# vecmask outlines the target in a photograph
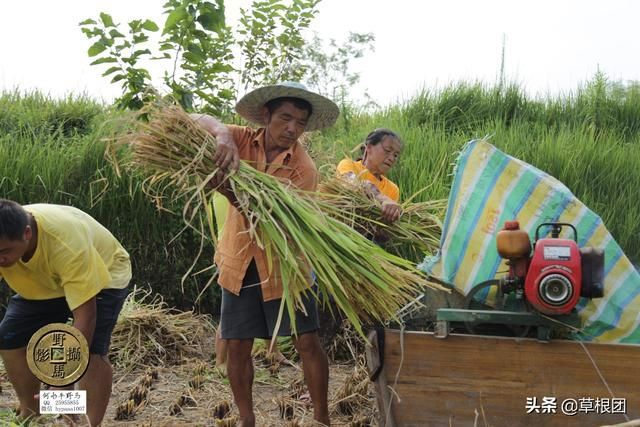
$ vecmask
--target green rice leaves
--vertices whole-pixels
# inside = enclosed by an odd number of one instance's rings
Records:
[[[316,296],[325,303],[331,299],[361,334],[363,322],[383,322],[394,318],[397,311],[418,295],[423,286],[440,287],[427,281],[425,276],[409,261],[387,252],[341,220],[343,205],[333,203],[316,193],[303,192],[286,185],[273,176],[261,172],[242,161],[239,170],[228,177],[229,184],[237,199],[237,208],[247,220],[251,237],[265,252],[272,275],[279,270],[283,291],[281,311],[287,310],[291,319],[295,319],[294,310],[302,308],[302,296],[309,290],[310,274],[314,272],[318,289]],[[199,229],[216,244],[213,224],[215,220],[210,209],[210,199],[214,190],[208,184],[218,170],[212,159],[215,152],[215,139],[177,106],[147,107],[142,113],[149,117],[149,122],[139,122],[133,131],[120,140],[130,147],[129,166],[143,170],[147,175],[145,190],[157,203],[167,198],[186,200],[183,217],[190,226]]]

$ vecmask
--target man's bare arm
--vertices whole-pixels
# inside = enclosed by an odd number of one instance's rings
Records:
[[[237,207],[237,199],[234,194],[226,179],[228,173],[238,170],[239,166],[239,154],[237,146],[227,126],[212,116],[200,114],[190,114],[190,117],[216,138],[216,152],[213,159],[219,171],[209,183],[209,187],[213,188],[228,199],[233,205]]]
[[[222,123],[212,116],[200,114],[190,114],[191,118],[199,124],[216,138],[217,145],[215,154],[213,159],[215,163],[225,174],[229,172],[238,170],[239,166],[239,154],[237,146],[228,128]]]

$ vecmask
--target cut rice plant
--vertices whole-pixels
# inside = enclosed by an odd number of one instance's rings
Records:
[[[348,427],[371,427],[374,425],[371,419],[371,417],[367,416],[362,416],[355,419],[349,423]]]
[[[230,413],[231,409],[231,403],[228,401],[224,400],[215,405],[215,406],[212,411],[212,414],[213,418],[217,420],[221,420],[225,418]]]
[[[303,193],[282,183],[277,178],[259,171],[243,161],[238,171],[228,176],[228,184],[237,199],[236,207],[247,220],[249,236],[266,252],[270,269],[279,269],[282,280],[283,294],[280,315],[286,310],[293,321],[295,309],[302,309],[302,295],[308,291],[310,270],[316,275],[319,291],[316,295],[326,301],[332,299],[361,335],[363,322],[386,321],[394,318],[397,311],[410,301],[414,300],[423,286],[446,289],[428,281],[412,262],[388,253],[353,229],[335,218],[339,216],[339,208],[317,197],[316,193]],[[160,205],[168,199],[184,201],[183,217],[188,225],[204,232],[205,224],[213,231],[215,222],[209,203],[214,189],[209,186],[219,170],[212,160],[216,149],[215,138],[177,106],[148,106],[139,112],[150,121],[138,121],[133,131],[118,140],[129,147],[128,166],[142,170],[146,174],[145,191]],[[216,242],[215,233],[208,232],[207,237]],[[295,333],[295,320],[291,326]]]
[[[197,403],[195,399],[189,394],[185,393],[181,394],[178,400],[178,404],[182,407],[193,407],[197,406]]]
[[[191,389],[201,389],[203,386],[205,381],[205,377],[203,375],[197,374],[190,379],[188,384]]]
[[[182,408],[179,404],[178,402],[173,402],[170,406],[168,411],[170,416],[176,416],[181,414],[182,412]]]
[[[154,368],[148,368],[146,371],[146,375],[150,376],[153,381],[158,380],[159,376],[158,369]]]
[[[427,254],[432,254],[439,248],[442,226],[442,218],[446,209],[447,200],[443,199],[416,203],[412,201],[415,195],[411,197],[401,205],[403,212],[398,220],[390,224],[383,221],[382,216],[381,205],[366,188],[364,183],[360,181],[353,181],[338,177],[334,174],[323,179],[319,186],[319,197],[336,208],[334,212],[340,214],[336,218],[368,237],[385,236],[384,248],[398,255],[402,254],[401,249],[408,246],[419,255],[420,260]]]
[[[147,388],[151,387],[152,384],[154,380],[152,376],[148,374],[146,374],[141,378],[140,383],[140,385]]]
[[[134,418],[137,411],[147,403],[151,385],[157,378],[157,370],[147,370],[146,373],[140,376],[138,383],[129,393],[127,398],[117,406],[116,413],[116,420],[129,420]]]
[[[234,427],[238,425],[239,419],[237,416],[233,416],[222,419],[216,419],[215,422],[216,427]]]
[[[193,407],[197,406],[197,402],[191,395],[189,391],[186,391],[179,395],[179,396],[169,407],[169,415],[174,416],[178,415],[182,413],[184,407]]]
[[[148,395],[149,391],[149,388],[139,383],[129,394],[129,399],[134,401],[135,405],[139,405],[147,400]]]
[[[203,362],[198,362],[200,363],[197,363],[193,370],[193,375],[196,376],[200,375],[201,376],[205,376],[207,372],[207,364]]]
[[[120,421],[125,420],[130,420],[134,419],[137,410],[139,406],[133,399],[129,399],[117,406],[116,411],[115,419]]]

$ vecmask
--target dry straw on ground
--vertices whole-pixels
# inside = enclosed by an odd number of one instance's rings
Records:
[[[158,427],[235,425],[237,418],[237,408],[233,405],[228,379],[214,368],[213,345],[203,345],[201,354],[195,359],[180,360],[178,364],[166,363],[153,369],[143,366],[129,365],[133,360],[128,353],[117,353],[127,356],[126,363],[121,363],[115,354],[111,355],[114,366],[113,394],[103,423],[104,427]],[[263,359],[256,362],[254,396],[257,425],[268,427],[282,427],[288,422],[305,427],[318,426],[313,420],[313,406],[305,397],[307,390],[303,380],[300,366],[282,364],[273,375]],[[347,364],[330,363],[329,404],[333,426],[373,426],[376,413],[371,384],[365,390],[358,387],[345,394],[346,384],[354,382],[354,360],[362,360],[356,356]],[[3,391],[0,395],[0,406],[13,408],[18,400],[11,386],[0,370]],[[290,399],[295,407],[293,420],[284,420],[280,415],[280,409],[275,399]],[[164,317],[167,312],[159,312],[152,303],[149,307],[138,298],[130,310],[145,313],[153,312]],[[120,337],[122,347],[133,348],[145,335],[128,333]],[[345,415],[338,407],[355,395],[367,397],[353,402],[351,415]],[[188,382],[195,375],[201,375],[204,379],[199,389],[190,388]],[[41,425],[62,425],[43,415]],[[186,312],[198,322],[205,322],[203,318]],[[122,342],[125,338],[132,339],[129,343]],[[172,315],[181,314],[171,310]],[[150,302],[155,300],[148,295]],[[359,369],[365,369],[360,363]],[[118,367],[127,366],[127,370]],[[156,360],[157,355],[150,360]]]
[[[161,366],[181,364],[187,360],[197,358],[202,359],[207,352],[207,348],[212,348],[215,331],[209,317],[191,312],[180,312],[167,307],[159,295],[152,297],[150,293],[137,289],[132,292],[126,300],[112,335],[111,346],[111,359],[117,368],[128,370],[148,366]]]

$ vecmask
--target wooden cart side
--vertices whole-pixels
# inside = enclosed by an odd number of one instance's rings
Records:
[[[640,356],[640,346],[584,343],[589,355],[579,343],[571,341],[552,341],[545,344],[533,339],[452,335],[443,340],[436,339],[430,332],[403,332],[401,346],[400,331],[388,329],[384,332],[384,353],[379,352],[377,337],[370,336],[371,347],[367,351],[369,368],[377,367],[382,353],[382,370],[376,381],[376,391],[382,426],[450,426],[483,425],[516,427],[533,425],[550,426],[597,426],[622,423],[630,419],[640,418],[640,369],[636,368]],[[627,414],[589,412],[568,416],[561,412],[560,404],[566,399],[612,398],[600,377],[599,370],[617,399],[625,398]],[[527,401],[529,397],[538,399],[538,404],[545,396],[557,399],[556,413],[527,413]],[[589,356],[597,363],[597,371]],[[392,423],[385,424],[387,417]]]
[[[392,395],[388,386],[384,363],[384,340],[385,334],[384,330],[378,329],[372,329],[367,336],[369,344],[366,349],[366,359],[370,378],[374,383],[374,387],[376,395],[376,401],[378,409],[378,425],[386,427],[396,427],[393,412]]]

